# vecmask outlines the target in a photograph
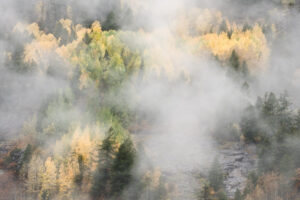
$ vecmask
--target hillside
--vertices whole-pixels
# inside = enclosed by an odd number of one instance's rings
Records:
[[[211,0],[174,0],[170,1],[146,0],[27,0],[13,0],[1,2],[0,59],[0,199],[86,200],[300,200],[300,64],[299,50],[300,18],[300,3],[296,0]]]

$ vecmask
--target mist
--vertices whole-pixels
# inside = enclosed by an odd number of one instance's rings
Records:
[[[37,0],[25,1],[0,2],[1,15],[0,48],[0,137],[3,142],[0,146],[0,169],[15,176],[16,181],[11,180],[18,192],[17,199],[182,199],[190,200],[201,199],[236,199],[236,190],[242,193],[241,199],[265,199],[270,196],[265,186],[268,175],[278,178],[278,183],[294,180],[300,167],[294,153],[286,154],[281,152],[297,152],[299,121],[297,114],[300,100],[299,67],[299,3],[295,1],[190,0],[156,1],[145,0],[139,1],[129,0],[117,1]],[[278,168],[270,167],[281,153],[289,164],[285,174],[279,162]],[[297,199],[299,192],[295,192],[296,184],[278,195],[290,194],[290,199]],[[4,191],[8,196],[3,198],[12,199],[11,191]],[[261,186],[262,196],[254,196]],[[260,181],[252,182],[251,173]],[[211,191],[208,198],[206,191]]]

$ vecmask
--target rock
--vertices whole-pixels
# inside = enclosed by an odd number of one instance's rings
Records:
[[[249,150],[241,144],[238,144],[238,143],[224,149],[220,150],[220,162],[223,167],[224,173],[227,175],[224,182],[226,191],[228,196],[231,198],[233,198],[235,192],[238,188],[241,192],[245,188],[248,174],[252,171],[256,169],[256,161],[253,156],[250,155],[256,153],[254,147],[251,147],[251,152],[250,154],[246,151]]]

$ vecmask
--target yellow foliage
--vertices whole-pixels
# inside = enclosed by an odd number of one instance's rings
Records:
[[[57,185],[57,172],[55,164],[50,156],[49,156],[45,162],[44,167],[45,170],[42,175],[42,181],[41,188],[39,196],[40,196],[40,199],[42,199],[42,196],[46,194],[48,197],[48,195],[50,196],[55,194]]]
[[[95,21],[95,23],[94,21],[91,27],[91,30],[94,32],[102,32],[100,22],[99,21]]]
[[[57,47],[58,49],[58,41],[53,34],[46,34],[42,31],[40,31],[38,26],[36,23],[32,23],[34,24],[29,25],[26,30],[29,34],[34,36],[35,39],[32,42],[25,45],[24,54],[24,62],[30,64],[34,63],[39,64],[45,64],[46,57],[48,57]]]
[[[31,34],[36,38],[38,38],[41,34],[41,32],[37,23],[33,23],[31,24],[26,27],[26,31],[30,34]]]
[[[73,137],[71,143],[71,152],[75,153],[75,155],[81,155],[83,159],[83,163],[93,171],[96,165],[95,160],[96,162],[95,156],[96,158],[98,142],[97,140],[92,140],[91,135],[91,130],[87,127],[83,130],[80,129],[82,128],[77,127],[73,135]]]
[[[99,22],[95,20],[90,29],[84,28],[80,25],[72,27],[72,21],[68,19],[61,19],[60,22],[70,36],[73,28],[77,36],[75,40],[65,45],[59,46],[59,40],[55,38],[53,34],[46,34],[40,30],[36,23],[31,24],[25,28],[28,34],[34,36],[34,40],[30,43],[25,45],[24,58],[25,63],[29,63],[44,64],[46,69],[48,64],[46,57],[51,53],[55,53],[65,60],[75,64],[81,63],[87,66],[90,59],[99,57],[100,53],[102,58],[107,50],[112,62],[112,67],[120,67],[120,70],[124,70],[124,62],[121,54],[125,52],[123,47],[122,38],[131,38],[130,40],[138,40],[136,46],[140,45],[144,47],[142,52],[144,65],[145,74],[149,74],[159,76],[165,75],[171,79],[177,78],[183,74],[188,78],[190,71],[184,61],[187,55],[206,56],[209,52],[218,57],[222,62],[226,62],[230,57],[234,49],[240,59],[241,64],[245,61],[249,68],[250,72],[254,73],[266,66],[268,60],[269,52],[267,41],[261,27],[256,24],[252,29],[245,31],[237,25],[223,18],[221,12],[195,8],[188,12],[183,12],[176,18],[174,33],[168,29],[161,28],[147,33],[140,31],[135,33],[131,32],[120,32],[116,34],[106,34],[109,32],[102,32],[101,26]],[[79,55],[74,55],[77,49],[81,48],[80,45],[84,48],[86,44],[82,42],[87,33],[92,40],[91,44],[91,58]],[[86,88],[90,82],[90,75],[83,70],[80,77],[80,88]],[[217,33],[222,27],[233,33],[229,36],[226,32]],[[24,30],[24,26],[18,24],[14,30]],[[94,65],[101,66],[102,63],[96,61]],[[271,26],[272,30],[276,32],[276,26]],[[69,76],[72,77],[72,70],[69,70]],[[141,64],[141,60],[135,65],[137,65]]]
[[[149,184],[149,186],[153,188],[154,190],[154,188],[158,188],[160,183],[161,173],[159,169],[155,169],[154,171],[147,171],[143,178],[145,182]]]
[[[78,46],[83,39],[86,33],[90,33],[90,29],[84,28],[80,25],[76,25],[78,26],[75,26],[76,38],[76,40],[74,40],[66,45],[61,45],[63,46],[59,47],[55,50],[58,55],[65,59],[70,59],[71,61],[72,55],[72,54]]]
[[[43,165],[43,163],[39,156],[35,155],[33,155],[33,156],[29,163],[28,168],[28,177],[26,182],[25,183],[27,190],[27,192],[31,195],[35,195],[39,193],[41,184],[42,182],[42,174],[44,170]]]
[[[65,30],[67,30],[69,37],[71,35],[72,29],[72,21],[69,19],[60,19],[59,22]]]
[[[60,165],[59,172],[58,185],[59,183],[59,199],[72,199],[72,192],[74,188],[75,171],[71,163],[68,162],[66,165],[62,164]]]
[[[89,79],[90,81],[89,74],[83,70],[82,71],[82,72],[79,79],[80,84],[79,85],[79,89],[87,88],[88,87]]]
[[[235,50],[239,57],[241,61],[246,61],[248,65],[251,72],[254,72],[261,68],[265,66],[269,55],[269,50],[267,45],[267,41],[262,31],[261,27],[259,25],[255,25],[252,30],[248,30],[244,32],[240,29],[234,29],[230,39],[225,32],[219,34],[213,33],[207,34],[202,37],[205,47],[221,60],[225,61],[229,59],[233,50]]]
[[[90,137],[90,133],[88,128],[84,129],[83,131],[78,127],[75,131],[72,140],[71,147],[73,152],[74,152],[78,155],[82,155],[85,163],[86,159],[87,160],[92,149],[92,142]]]

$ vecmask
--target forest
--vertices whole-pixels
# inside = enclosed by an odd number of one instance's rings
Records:
[[[0,1],[0,200],[222,200],[300,200],[300,55],[300,0],[120,0],[12,0]]]

